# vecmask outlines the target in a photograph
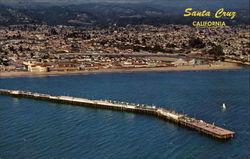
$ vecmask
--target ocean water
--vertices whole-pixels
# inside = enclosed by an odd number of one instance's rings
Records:
[[[29,99],[0,96],[0,159],[246,159],[250,158],[249,152],[249,70],[202,71],[168,72],[113,73],[63,76],[20,77],[16,78],[0,78],[0,88],[9,89],[16,89],[58,95],[64,95],[96,99],[105,99],[144,104],[152,104],[192,116],[236,132],[236,137],[227,141],[221,141],[203,135],[196,131],[190,130],[152,116],[108,110],[96,109]],[[222,102],[228,106],[224,112],[221,107]]]

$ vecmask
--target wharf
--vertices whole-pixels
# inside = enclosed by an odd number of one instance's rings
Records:
[[[46,94],[35,93],[22,91],[18,90],[14,90],[0,89],[0,95],[6,95],[18,97],[32,98],[35,99],[50,101],[61,103],[64,103],[84,106],[101,108],[118,110],[123,111],[141,113],[148,114],[160,117],[167,120],[174,122],[181,125],[203,133],[218,139],[229,139],[234,137],[235,136],[235,132],[230,131],[214,125],[204,122],[204,121],[189,117],[186,115],[182,114],[178,114],[177,112],[165,109],[166,108],[156,108],[156,106],[146,106],[138,104],[134,104],[122,102],[117,102],[109,100],[91,100],[83,98],[78,98],[66,96],[58,96]]]

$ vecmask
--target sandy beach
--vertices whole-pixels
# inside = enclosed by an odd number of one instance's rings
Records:
[[[0,78],[3,77],[15,77],[34,76],[44,76],[61,75],[65,75],[84,74],[103,73],[109,73],[118,72],[116,73],[123,72],[140,72],[159,71],[186,71],[205,70],[217,70],[236,69],[242,69],[242,67],[236,64],[230,63],[223,63],[225,64],[214,65],[208,66],[210,65],[205,65],[187,66],[169,67],[165,67],[145,68],[127,68],[107,69],[91,70],[77,71],[57,72],[0,72]]]

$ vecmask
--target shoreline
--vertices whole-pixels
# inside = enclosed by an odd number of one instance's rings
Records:
[[[193,71],[212,70],[217,70],[242,69],[242,67],[236,64],[228,63],[227,64],[221,65],[222,64],[216,65],[211,65],[213,66],[206,65],[188,66],[168,67],[164,67],[144,68],[121,68],[113,69],[115,68],[109,69],[89,70],[77,71],[53,72],[0,72],[0,78],[5,77],[18,77],[37,76],[44,76],[63,75],[70,75],[87,74],[106,73],[117,73],[136,72],[158,72],[177,71]]]
[[[122,53],[60,53],[57,55],[97,55],[104,56],[106,55],[111,56],[115,55],[113,56],[119,56],[123,55],[128,56],[183,56],[182,54],[178,53],[155,53],[147,52],[149,53],[143,52],[144,53],[137,52],[133,53],[127,52],[128,53],[124,52]]]

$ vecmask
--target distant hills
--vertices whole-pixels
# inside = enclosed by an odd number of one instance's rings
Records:
[[[103,2],[104,0],[93,0],[97,2],[89,2],[90,0],[79,0],[75,1],[71,0],[62,0],[64,1],[56,0],[42,0],[28,0],[22,1],[0,0],[0,24],[5,26],[19,24],[35,24],[58,25],[94,26],[105,27],[109,26],[111,24],[116,24],[121,26],[129,24],[148,24],[152,25],[175,24],[190,24],[195,18],[188,17],[189,18],[183,17],[184,9],[189,7],[196,8],[199,10],[215,10],[219,8],[224,8],[229,10],[236,11],[238,15],[234,21],[230,21],[231,24],[249,24],[249,15],[248,0],[242,0],[238,1],[234,0],[180,0],[158,0],[154,1],[146,0],[138,0],[134,1],[130,0],[116,0],[116,2]],[[196,18],[198,20],[202,20],[202,18]],[[210,20],[207,17],[206,20]],[[132,2],[134,3],[127,3]]]

